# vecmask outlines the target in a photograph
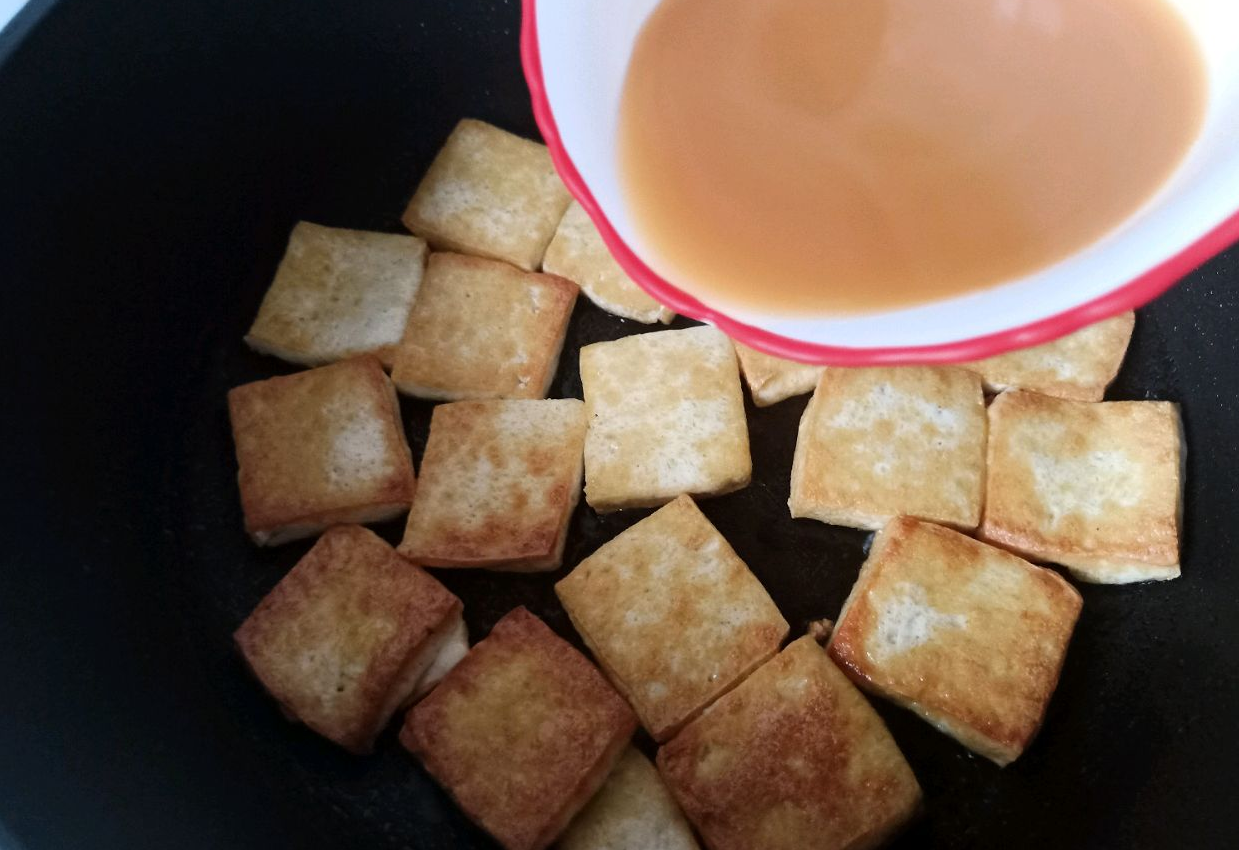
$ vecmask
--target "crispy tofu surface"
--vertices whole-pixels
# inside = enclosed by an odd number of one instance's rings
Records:
[[[658,506],[686,493],[696,496],[720,495],[747,486],[752,474],[747,425],[735,354],[729,340],[718,330],[704,326],[681,330],[653,332],[585,346],[579,354],[588,428],[585,451],[585,493],[587,502],[598,511]]]
[[[556,843],[559,850],[699,850],[691,828],[651,762],[635,748],[628,747],[599,791],[578,815]]]
[[[542,270],[564,277],[578,284],[585,295],[596,305],[609,313],[647,324],[658,322],[669,323],[674,317],[674,312],[663,306],[631,280],[611,254],[587,213],[577,202],[573,201],[564,214],[542,261]]]
[[[408,509],[417,484],[393,386],[376,358],[367,355],[332,365],[239,386],[229,392],[228,401],[239,468],[239,485],[247,532],[262,546],[314,535],[333,523],[372,522],[393,518]]]
[[[879,532],[832,635],[830,655],[863,687],[903,705],[970,748],[1004,766],[1020,755],[1038,730],[1057,681],[1082,603],[1079,593],[1056,573],[946,528],[900,517]]]
[[[904,826],[918,809],[921,793],[914,775],[876,712],[810,636],[796,640],[701,715],[658,751],[657,765],[668,786],[711,850],[834,850],[878,847]]]
[[[301,221],[294,228],[281,264],[245,339],[251,348],[301,365],[320,365],[364,353],[378,353],[400,341],[422,278],[426,255],[426,243],[417,237],[325,227]]]
[[[965,529],[976,528],[981,514],[985,461],[986,421],[984,397],[979,376],[954,367],[827,368],[800,421],[793,464],[789,505],[793,517],[807,517],[833,524],[868,529],[879,528],[894,516],[909,515]]]
[[[766,407],[794,396],[812,392],[820,379],[825,367],[805,364],[767,354],[733,341],[742,374],[755,404],[760,407]]]
[[[499,398],[544,398],[553,379],[578,289],[574,283],[552,275],[523,272],[506,263],[451,253],[431,254],[420,293],[412,309],[402,342],[394,352],[392,378],[401,393],[436,400],[457,400]]]
[[[486,567],[511,570],[551,570],[561,563],[568,522],[580,496],[585,425],[583,403],[575,399],[460,402],[438,406],[433,412],[428,442],[422,462],[419,486],[399,552],[419,564],[442,567]]]
[[[1144,401],[1091,403],[1062,400],[1030,392],[1014,391],[998,395],[989,408],[990,436],[988,448],[987,499],[979,537],[1033,559],[1063,564],[1079,579],[1103,584],[1178,578],[1184,455],[1178,406],[1170,402]]]
[[[981,374],[987,391],[996,392],[1014,388],[1024,389],[1062,398],[1084,401],[1100,401],[1122,365],[1134,329],[1135,313],[1129,311],[1094,324],[1045,344],[1009,352],[989,358],[959,365]]]
[[[329,529],[235,632],[235,641],[255,675],[289,715],[350,751],[365,754],[397,708],[428,685],[422,681],[461,627],[461,602],[428,574],[404,560],[376,535],[358,526],[336,526]]]
[[[473,119],[464,119],[456,126],[421,181],[401,220],[411,232],[428,240],[436,249],[455,251],[504,261],[531,272],[537,268],[571,197],[557,175],[545,146]]]
[[[789,628],[765,589],[689,497],[683,495],[602,546],[556,585],[556,592],[587,645],[656,740],[666,740],[703,709],[776,653]]]
[[[538,850],[553,841],[601,786],[632,735],[637,719],[600,672],[583,656],[522,607],[505,616],[444,679],[432,693],[408,712],[400,739],[469,816],[509,850]]]

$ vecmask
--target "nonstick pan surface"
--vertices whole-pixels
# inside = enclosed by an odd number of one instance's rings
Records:
[[[457,119],[469,115],[535,136],[517,55],[517,4],[384,0],[355,4],[60,0],[23,37],[0,44],[0,330],[5,340],[0,523],[0,842],[31,848],[491,848],[387,732],[373,758],[352,757],[283,718],[237,660],[229,633],[308,547],[308,542],[259,551],[243,536],[224,393],[238,383],[291,371],[241,343],[295,220],[392,231],[417,179]],[[1024,757],[1002,771],[885,701],[876,703],[925,788],[927,810],[898,847],[1235,847],[1239,716],[1239,489],[1239,251],[1231,250],[1141,313],[1128,361],[1109,397],[1181,401],[1189,443],[1184,577],[1161,585],[1082,588],[1086,605],[1043,731]],[[701,505],[769,590],[797,634],[810,619],[836,614],[863,558],[866,534],[787,518],[788,477],[801,398],[749,413],[755,473],[749,489]],[[533,577],[438,571],[463,600],[474,640],[514,605],[525,604],[569,637],[573,633],[551,590],[558,573]],[[576,352],[581,344],[649,329],[607,316],[581,299],[552,395],[580,397]],[[647,512],[598,517],[582,505],[573,519],[565,562],[571,565]],[[424,448],[430,405],[405,400],[402,407],[416,457]],[[401,523],[379,529],[394,541]]]

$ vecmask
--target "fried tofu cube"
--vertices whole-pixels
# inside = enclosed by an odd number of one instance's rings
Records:
[[[1100,401],[1110,383],[1115,379],[1124,359],[1135,325],[1135,313],[1129,311],[1094,324],[1045,344],[1009,352],[986,359],[960,364],[964,368],[978,372],[982,377],[987,391],[998,392],[1014,388],[1024,389],[1062,398],[1084,401]]]
[[[733,341],[743,378],[748,386],[755,405],[759,407],[770,406],[791,397],[813,392],[826,367],[811,365],[767,354]]]
[[[321,365],[365,353],[379,354],[400,341],[422,278],[426,256],[425,241],[411,236],[324,227],[300,221],[291,233],[286,252],[245,341],[254,350],[307,366]]]
[[[967,530],[977,527],[981,513],[984,478],[986,425],[984,397],[979,377],[965,370],[942,367],[891,367],[883,368],[827,368],[802,417],[794,456],[789,504],[792,517],[808,517],[832,524],[875,530],[897,515],[909,515]]]
[[[666,324],[674,318],[674,312],[663,306],[631,280],[611,254],[598,231],[583,208],[573,200],[564,214],[542,261],[542,270],[574,281],[594,304],[611,314],[648,324],[659,322]]]
[[[556,843],[559,850],[699,850],[691,828],[651,762],[631,746],[624,753],[601,789],[577,816]]]
[[[922,794],[913,773],[879,716],[816,642],[808,635],[798,638],[690,724],[657,753],[657,766],[674,795],[710,850],[836,850],[877,847],[898,832],[916,813]]]
[[[748,485],[752,470],[743,400],[734,350],[726,336],[714,328],[704,326],[681,330],[655,332],[584,346],[579,354],[588,428],[585,450],[585,493],[587,502],[597,511],[659,506],[685,493],[697,496],[721,495]]]
[[[1081,581],[1111,584],[1173,579],[1180,575],[1179,552],[1182,506],[1183,466],[1182,430],[1178,406],[1169,402],[1146,401],[1093,403],[1064,400],[1029,392],[1013,391],[996,396],[990,407],[986,506],[978,536],[1034,560],[1060,563]]]
[[[862,687],[902,705],[969,748],[1004,766],[1020,756],[1039,729],[1048,703],[1056,687],[1069,642],[1082,605],[1080,594],[1055,572],[1031,564],[1014,555],[942,527],[907,518],[897,518],[876,535],[868,558],[843,608],[829,646],[832,657]]]
[[[637,722],[629,707],[588,660],[526,609],[516,608],[497,623],[487,638],[478,643],[425,700],[409,710],[399,740],[420,759],[428,771],[448,792],[464,812],[508,850],[538,850],[550,844],[599,789],[631,738]]]
[[[372,532],[358,526],[336,526],[327,530],[311,549],[260,603],[235,633],[235,641],[252,671],[289,716],[352,752],[367,753],[396,710],[429,691],[468,650],[460,600],[422,570],[404,560]]]
[[[402,342],[394,353],[393,380],[401,393],[434,400],[458,400],[504,398],[544,398],[555,373],[578,289],[572,282],[552,275],[523,272],[505,263],[452,253],[436,253],[430,257],[419,296],[412,309]]]
[[[434,248],[465,253],[504,261],[530,272],[537,268],[571,197],[557,175],[546,146],[514,135],[481,121],[466,119],[459,122],[430,166],[409,203],[401,221],[411,232],[428,240]]]
[[[482,567],[517,571],[550,570],[561,564],[568,523],[580,496],[585,425],[583,402],[575,399],[460,402],[437,406],[432,415],[428,441],[422,462],[418,493],[410,512],[400,553],[416,563],[438,567]]]
[[[788,631],[788,625],[759,581],[688,496],[681,496],[603,545],[556,585],[556,592],[578,632],[618,689],[624,694],[652,736],[662,742],[777,652]]]
[[[239,386],[229,392],[228,401],[239,468],[238,480],[247,531],[258,545],[274,545],[314,535],[332,524],[377,522],[395,517],[408,509],[417,483],[394,389],[377,358],[367,355],[328,366]]]

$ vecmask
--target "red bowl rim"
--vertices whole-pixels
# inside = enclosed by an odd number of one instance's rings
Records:
[[[1239,210],[1178,253],[1177,252],[1127,283],[1083,304],[1034,322],[982,336],[933,345],[900,347],[852,347],[830,346],[789,338],[740,322],[690,296],[650,269],[624,242],[601,209],[564,148],[547,95],[543,78],[537,30],[536,0],[523,0],[520,48],[522,63],[531,97],[534,116],[561,179],[593,221],[609,249],[626,273],[656,300],[680,314],[715,325],[734,340],[770,354],[803,362],[850,366],[902,363],[943,363],[975,360],[1050,341],[1087,325],[1146,304],[1196,268],[1239,240]]]

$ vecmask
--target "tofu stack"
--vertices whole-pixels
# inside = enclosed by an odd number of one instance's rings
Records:
[[[555,379],[579,291],[598,308],[639,324],[669,323],[675,316],[629,279],[586,212],[559,182],[546,147],[469,118],[452,130],[401,217],[411,236],[298,223],[245,341],[255,350],[309,369],[236,387],[228,396],[245,530],[259,546],[318,538],[234,632],[243,660],[286,715],[352,753],[365,754],[398,714],[401,743],[480,828],[509,850],[696,850],[848,850],[880,846],[916,816],[922,792],[897,743],[861,691],[895,702],[1001,767],[1020,757],[1040,730],[1082,608],[1082,595],[1044,562],[1062,565],[1079,581],[1113,584],[1179,576],[1184,444],[1178,407],[1168,402],[1102,402],[1133,336],[1134,314],[1123,314],[1042,346],[962,365],[846,369],[795,363],[740,345],[710,326],[645,332],[580,348],[581,398],[549,398]],[[788,502],[791,516],[877,532],[836,624],[822,619],[785,645],[793,630],[756,576],[697,504],[748,486],[752,473],[744,386],[758,409],[812,392],[798,426]],[[571,520],[583,496],[594,513],[654,509],[558,576],[554,589],[588,656],[523,606],[496,618],[474,611],[488,635],[470,648],[461,601],[425,569],[542,572],[563,568]],[[436,404],[416,475],[397,394]],[[394,548],[363,525],[406,515],[402,541]]]

